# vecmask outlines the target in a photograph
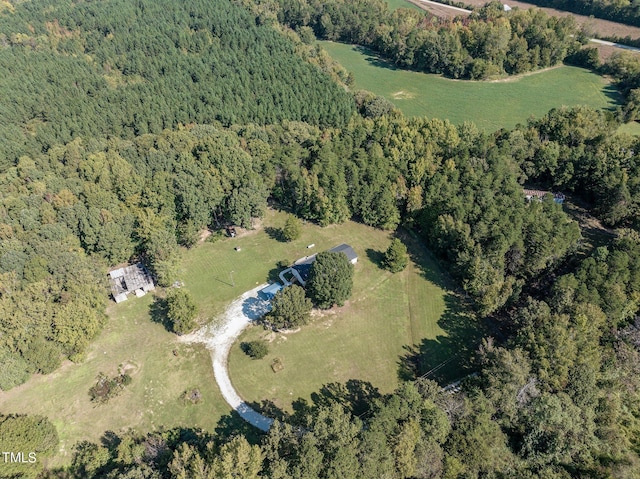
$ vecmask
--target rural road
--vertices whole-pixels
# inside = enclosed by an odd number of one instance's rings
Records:
[[[243,401],[232,385],[228,371],[228,357],[232,345],[246,327],[269,310],[269,303],[258,298],[258,292],[268,285],[264,284],[244,293],[231,303],[220,320],[216,324],[208,325],[193,333],[180,337],[180,342],[191,343],[204,343],[211,355],[215,379],[226,402],[246,421],[262,431],[268,431],[274,420],[260,414]]]

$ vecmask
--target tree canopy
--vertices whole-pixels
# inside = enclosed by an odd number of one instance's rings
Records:
[[[310,312],[313,305],[311,300],[306,297],[306,293],[303,287],[293,284],[282,289],[277,293],[271,302],[272,310],[267,314],[267,319],[270,325],[277,329],[288,329],[297,327],[306,324],[310,321]]]
[[[394,273],[400,272],[405,269],[408,263],[408,258],[407,249],[400,239],[394,238],[384,255],[383,263],[385,268]]]
[[[326,310],[336,304],[342,306],[347,299],[351,296],[353,285],[353,266],[345,254],[341,252],[327,252],[318,253],[314,262],[311,267],[306,287],[309,296],[314,303],[319,307]]]

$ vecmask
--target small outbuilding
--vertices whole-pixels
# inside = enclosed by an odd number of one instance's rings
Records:
[[[341,244],[329,250],[330,252],[343,253],[345,254],[350,262],[355,265],[358,260],[358,256],[350,245],[346,244]]]
[[[128,299],[128,295],[132,293],[139,297],[144,296],[147,292],[156,289],[152,277],[141,262],[136,264],[114,270],[109,273],[109,280],[113,297],[116,303],[120,303]]]

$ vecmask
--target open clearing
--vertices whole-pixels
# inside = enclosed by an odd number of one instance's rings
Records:
[[[611,109],[616,107],[621,99],[619,92],[610,82],[598,75],[577,67],[562,66],[506,81],[495,82],[457,81],[434,75],[397,69],[365,48],[322,40],[321,45],[331,56],[355,75],[355,88],[369,90],[390,100],[408,116],[423,116],[448,119],[455,124],[471,121],[484,131],[494,131],[501,128],[511,128],[520,123],[524,123],[531,116],[540,117],[555,107],[583,104],[598,109]]]
[[[265,362],[247,363],[237,344],[232,348],[232,378],[245,398],[255,401],[274,398],[281,392],[292,398],[309,394],[324,384],[337,380],[362,379],[370,381],[384,391],[390,391],[397,383],[400,356],[406,353],[402,346],[414,347],[430,354],[422,365],[426,370],[459,352],[458,357],[441,370],[441,378],[454,378],[464,373],[460,367],[467,353],[477,346],[477,324],[461,308],[459,299],[451,293],[445,277],[418,241],[409,241],[414,261],[407,271],[393,276],[376,265],[391,239],[389,234],[354,222],[322,228],[305,223],[301,238],[291,244],[277,241],[277,231],[285,222],[285,214],[269,210],[259,230],[240,232],[239,237],[204,243],[184,253],[181,277],[200,307],[202,323],[216,319],[235,298],[278,275],[278,261],[289,262],[347,241],[359,255],[354,298],[342,311],[331,311],[304,330],[288,337],[285,370],[277,375],[270,372],[256,380],[251,369],[269,364]],[[61,440],[60,454],[51,461],[52,466],[68,463],[75,443],[82,440],[98,441],[107,430],[118,434],[130,429],[143,433],[159,428],[197,427],[210,431],[236,423],[228,418],[231,409],[224,401],[214,381],[210,354],[202,344],[184,344],[160,325],[152,294],[108,307],[109,321],[97,339],[89,347],[86,360],[80,364],[66,363],[51,375],[34,377],[25,384],[7,392],[0,392],[0,409],[5,413],[33,413],[47,415],[56,424]],[[99,372],[115,376],[120,365],[126,366],[133,380],[120,395],[106,405],[96,406],[90,402],[88,392]],[[186,406],[180,399],[181,392],[198,387],[203,395],[202,404]],[[257,382],[263,384],[252,392],[245,385]],[[261,328],[251,328],[250,334],[261,334]],[[281,335],[276,341],[286,342]]]
[[[54,373],[46,376],[36,376],[23,385],[6,392],[0,392],[0,409],[4,413],[19,413],[42,414],[48,416],[56,426],[61,441],[59,454],[50,465],[68,464],[74,444],[82,440],[98,441],[106,431],[120,433],[130,429],[143,433],[162,427],[166,429],[174,427],[198,427],[212,431],[222,416],[229,413],[231,409],[221,398],[214,381],[209,353],[202,345],[182,345],[177,343],[175,335],[166,331],[162,325],[152,322],[149,313],[153,295],[149,294],[142,298],[134,298],[118,305],[111,304],[109,308],[110,319],[102,333],[89,347],[86,361],[80,364],[66,363]],[[97,406],[90,402],[88,391],[95,383],[96,376],[100,371],[111,376],[115,375],[120,364],[127,366],[133,381],[121,394],[104,405]],[[201,404],[186,406],[179,398],[182,392],[193,387],[199,388],[203,398]]]
[[[360,257],[355,268],[353,296],[344,306],[317,314],[311,324],[289,333],[272,333],[259,326],[251,326],[232,348],[229,363],[231,381],[244,400],[258,408],[271,403],[281,410],[291,411],[291,402],[301,397],[307,400],[325,384],[353,379],[369,382],[383,392],[391,392],[398,384],[400,358],[407,354],[406,346],[415,346],[423,355],[422,371],[427,371],[450,358],[455,357],[435,376],[442,381],[454,380],[464,374],[461,365],[478,344],[478,326],[473,317],[462,307],[460,299],[453,293],[445,276],[420,243],[405,234],[402,239],[408,245],[412,260],[405,271],[395,274],[382,270],[378,265],[381,254],[387,248],[391,238],[387,233],[352,223],[334,228],[329,246],[342,242],[351,244]],[[249,341],[261,337],[270,341],[270,353],[262,360],[252,360],[240,350],[240,341]],[[271,365],[278,357],[285,368],[274,374]]]

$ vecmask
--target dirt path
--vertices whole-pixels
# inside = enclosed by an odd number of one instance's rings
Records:
[[[243,419],[262,431],[268,431],[274,420],[260,414],[244,402],[232,385],[228,371],[228,358],[231,347],[244,329],[251,323],[268,311],[270,304],[258,298],[258,292],[267,285],[264,284],[246,292],[230,304],[223,316],[218,323],[206,326],[195,332],[181,337],[179,341],[187,343],[199,342],[204,344],[211,354],[214,376],[224,399]]]

